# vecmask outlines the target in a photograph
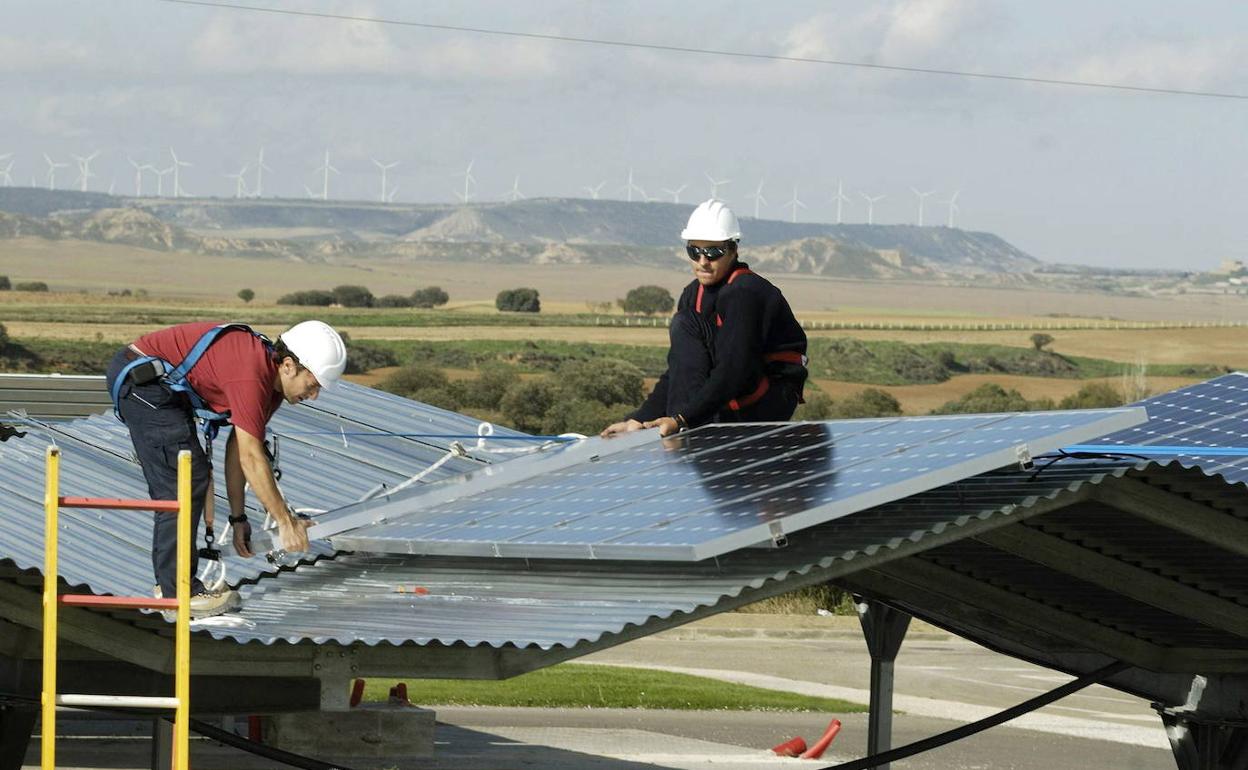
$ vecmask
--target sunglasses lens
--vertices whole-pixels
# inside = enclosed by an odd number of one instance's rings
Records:
[[[687,245],[686,250],[688,255],[691,260],[697,261],[704,257],[711,261],[717,260],[725,255],[727,250],[722,247],[699,247],[691,245]]]

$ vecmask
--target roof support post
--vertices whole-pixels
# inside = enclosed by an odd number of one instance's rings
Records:
[[[30,742],[30,736],[35,732],[35,722],[39,715],[39,705],[0,704],[0,770],[20,770]],[[0,693],[28,694],[31,676],[24,676],[24,661],[0,656]]]
[[[1213,721],[1202,721],[1194,715],[1161,708],[1159,712],[1179,770],[1243,770],[1248,767],[1248,722],[1233,723]]]
[[[871,658],[870,695],[867,754],[871,756],[891,749],[892,727],[892,714],[895,660],[908,628],[912,616],[873,600],[856,597],[856,609]],[[888,770],[889,764],[876,765],[875,770]]]

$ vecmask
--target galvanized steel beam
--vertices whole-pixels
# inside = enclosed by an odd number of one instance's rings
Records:
[[[1156,524],[1182,533],[1243,557],[1248,557],[1248,522],[1178,495],[1137,480],[1124,478],[1094,488],[1094,497],[1101,502]]]

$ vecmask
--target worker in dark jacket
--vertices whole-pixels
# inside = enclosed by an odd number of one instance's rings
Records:
[[[628,417],[603,429],[604,437],[643,428],[658,427],[663,436],[711,422],[790,420],[801,398],[806,375],[806,336],[779,289],[738,260],[739,226],[736,217],[723,201],[712,199],[697,206],[682,233],[695,278],[683,291],[670,327],[668,367],[643,405]]]

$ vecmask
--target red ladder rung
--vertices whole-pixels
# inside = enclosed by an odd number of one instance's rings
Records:
[[[106,596],[75,594],[59,595],[59,603],[66,606],[77,606],[104,609],[169,609],[176,610],[178,606],[177,598],[171,599],[147,597]]]
[[[177,512],[180,504],[175,500],[116,499],[112,498],[58,497],[58,503],[60,507],[71,508],[90,508],[132,510],[144,510]]]

